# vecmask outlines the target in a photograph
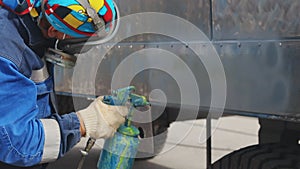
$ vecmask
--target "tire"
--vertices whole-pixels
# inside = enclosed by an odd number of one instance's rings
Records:
[[[269,144],[265,144],[263,145],[256,145],[247,147],[233,152],[225,156],[213,164],[212,169],[300,169],[300,145],[293,145]]]
[[[170,124],[167,118],[167,114],[165,111],[160,117],[152,122],[153,141],[154,147],[153,153],[138,152],[137,157],[143,157],[141,158],[137,158],[137,160],[146,160],[154,158],[157,155],[162,151],[165,145],[167,138],[168,132],[168,128]]]
[[[152,156],[149,158],[152,158],[159,154],[163,149],[165,145],[167,139],[168,131],[168,127],[163,126],[165,125],[158,124],[154,124],[153,127],[153,136],[157,136],[155,137],[154,138],[154,153],[150,155]]]
[[[148,160],[153,158],[158,155],[162,151],[164,147],[166,142],[167,136],[168,131],[166,130],[165,132],[160,134],[159,137],[154,139],[154,149],[153,153],[139,152],[138,152],[136,160]]]
[[[297,133],[299,133],[300,125],[299,123],[284,121],[280,120],[264,119],[259,119],[260,129],[258,135],[259,133],[259,144],[276,143],[291,145],[291,144],[296,145],[298,144],[298,140],[300,139],[300,135]]]

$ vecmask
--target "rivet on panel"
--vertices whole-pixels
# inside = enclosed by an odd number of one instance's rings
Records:
[[[261,47],[263,45],[260,43],[258,43],[258,47]]]
[[[238,43],[238,47],[241,48],[242,44],[241,46],[241,43]]]

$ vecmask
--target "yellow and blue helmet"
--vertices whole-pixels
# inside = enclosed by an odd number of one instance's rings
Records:
[[[113,0],[45,0],[41,3],[43,12],[49,23],[57,30],[73,37],[80,38],[85,37],[96,36],[95,32],[97,32],[99,27],[95,26],[95,20],[99,19],[103,22],[104,30],[110,29],[110,25],[116,18],[116,11]],[[87,8],[87,3],[89,7],[97,16],[96,18],[92,16]],[[81,1],[85,1],[84,3]]]

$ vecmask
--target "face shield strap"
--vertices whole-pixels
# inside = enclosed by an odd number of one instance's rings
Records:
[[[101,18],[99,16],[95,10],[95,9],[91,7],[87,0],[77,0],[85,9],[87,13],[88,16],[91,17],[94,25],[94,27],[96,31],[105,30],[105,21]]]
[[[37,25],[42,29],[46,29],[40,25],[42,19],[44,15],[45,9],[44,7],[45,3],[46,0],[42,0],[41,3],[41,8],[40,6],[41,10],[41,11],[37,19]]]

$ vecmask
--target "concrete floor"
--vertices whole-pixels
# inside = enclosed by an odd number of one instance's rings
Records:
[[[169,129],[168,138],[162,153],[154,158],[146,161],[136,160],[133,169],[206,169],[206,144],[200,141],[201,130],[204,128],[205,120],[198,120],[196,121],[174,122]],[[225,117],[220,119],[216,129],[213,133],[212,152],[212,160],[215,161],[225,155],[233,151],[246,146],[259,143],[257,135],[259,127],[258,120],[254,118],[235,116],[230,117]],[[85,145],[86,140],[82,138],[82,141],[71,151],[64,157],[54,163],[49,165],[47,169],[76,169],[80,156],[79,149]],[[99,140],[89,154],[85,161],[83,168],[86,169],[96,169],[96,165],[103,143],[103,141]]]

